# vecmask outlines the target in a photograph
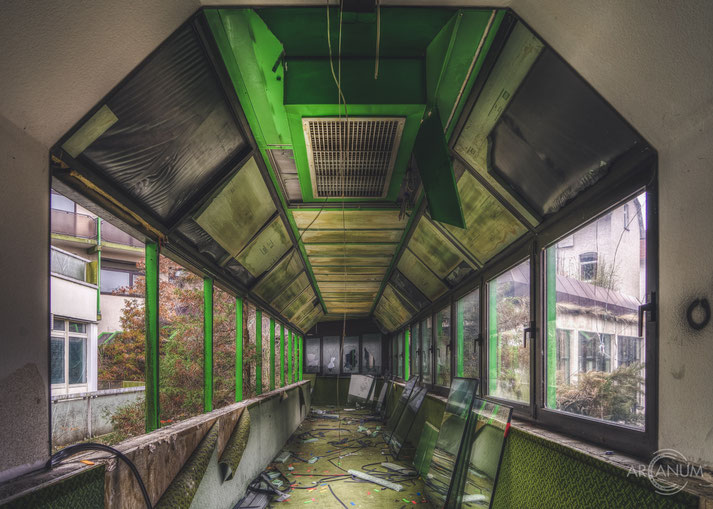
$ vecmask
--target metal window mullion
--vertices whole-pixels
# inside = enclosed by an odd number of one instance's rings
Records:
[[[145,297],[145,336],[146,340],[145,357],[145,424],[146,432],[150,432],[160,427],[159,416],[160,412],[159,399],[159,245],[153,241],[145,244],[145,280],[146,284]]]
[[[235,340],[236,344],[235,353],[235,401],[237,402],[242,401],[243,397],[243,340],[244,342],[243,325],[244,316],[243,299],[240,297],[236,297],[236,314],[235,318],[236,330],[236,336]]]
[[[275,320],[271,316],[270,321],[270,332],[269,330],[270,336],[270,389],[271,391],[275,389],[275,379],[276,375],[275,370]]]

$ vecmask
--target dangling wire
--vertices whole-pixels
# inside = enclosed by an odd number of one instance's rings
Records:
[[[376,30],[376,45],[375,64],[375,68],[374,79],[376,80],[378,79],[379,65],[380,43],[380,1],[376,0],[377,17]]]

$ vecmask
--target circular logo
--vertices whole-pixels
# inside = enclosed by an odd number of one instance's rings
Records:
[[[647,474],[650,481],[656,489],[656,492],[662,495],[673,495],[679,492],[685,488],[687,481],[682,483],[679,475],[679,466],[682,464],[688,464],[688,460],[678,451],[671,449],[662,449],[657,452],[648,465]],[[672,473],[677,479],[669,481],[668,479]],[[673,468],[670,463],[673,463]]]

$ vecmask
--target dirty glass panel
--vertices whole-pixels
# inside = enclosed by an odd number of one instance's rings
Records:
[[[642,193],[605,213],[546,250],[547,334],[547,391],[546,403],[548,407],[607,421],[639,427],[644,426],[645,410],[645,334],[639,337],[637,315],[639,306],[646,302],[646,194]]]
[[[281,324],[275,322],[274,327],[275,330],[274,334],[275,352],[274,357],[274,361],[275,369],[274,367],[275,379],[275,387],[277,388],[281,386],[281,369],[280,365],[281,345],[280,341],[281,335]]]
[[[353,374],[350,378],[347,403],[351,404],[355,403],[366,404],[371,397],[373,389],[374,391],[375,380],[374,376]]]
[[[530,325],[530,262],[528,260],[488,282],[488,323],[489,345],[488,360],[489,388],[488,393],[493,396],[516,401],[528,402],[530,398],[530,353],[531,337],[524,346],[524,329]]]
[[[399,377],[403,379],[404,371],[403,373],[404,363],[404,333],[403,331],[398,334],[397,339],[397,372]]]
[[[244,399],[250,398],[256,396],[256,380],[257,360],[256,337],[256,309],[254,305],[246,300],[244,302],[244,331],[243,336],[244,340],[243,347],[243,395]]]
[[[235,403],[235,386],[236,320],[236,299],[225,291],[215,288],[213,298],[213,408],[220,408]]]
[[[338,375],[340,371],[339,361],[340,357],[340,336],[325,336],[323,339],[323,348],[322,371],[322,375]]]
[[[65,381],[65,374],[64,370],[65,364],[65,359],[64,352],[65,344],[64,337],[51,337],[51,384],[63,384]]]
[[[69,351],[68,362],[69,366],[68,373],[68,384],[84,384],[87,382],[86,377],[86,338],[69,336]]]
[[[406,407],[416,386],[417,378],[412,376],[411,379],[404,384],[404,387],[391,415],[388,417],[387,426],[389,430],[393,431]],[[391,388],[395,390],[399,386],[395,385]]]
[[[389,440],[389,444],[397,459],[402,449],[407,443],[408,436],[424,401],[427,391],[426,387],[415,387],[409,400]]]
[[[348,336],[344,338],[343,351],[343,373],[359,373],[359,336]]]
[[[305,353],[306,365],[305,372],[310,373],[320,373],[321,356],[320,352],[321,348],[320,343],[320,338],[305,338]],[[287,344],[285,348],[287,351]],[[287,336],[286,341],[287,343]]]
[[[381,357],[382,355],[381,334],[366,334],[362,336],[362,349],[363,357],[362,372],[372,374],[381,374]]]
[[[511,418],[512,408],[477,398],[475,397],[465,436],[463,449],[466,455],[459,469],[446,507],[491,507],[494,496],[497,478],[503,452],[505,439]]]
[[[430,502],[436,507],[443,507],[453,479],[459,449],[466,430],[466,425],[473,400],[477,390],[478,381],[474,379],[454,378],[450,390],[429,469],[425,479],[425,491]]]
[[[480,378],[480,345],[479,341],[480,329],[480,298],[479,289],[476,289],[462,298],[457,303],[457,341],[458,345],[457,356],[457,376],[462,376],[476,378]]]
[[[203,279],[161,255],[159,265],[159,297],[161,318],[159,355],[160,417],[163,426],[201,413],[203,409]]]
[[[261,347],[262,359],[262,367],[261,371],[262,389],[263,394],[270,391],[270,365],[271,361],[270,354],[270,317],[263,310],[261,325],[261,335],[262,343]]]
[[[428,384],[432,383],[431,367],[432,363],[432,319],[430,316],[422,321],[420,326],[421,338],[421,374],[423,383]]]
[[[420,323],[417,322],[411,326],[410,345],[410,354],[409,358],[410,364],[410,372],[411,376],[418,375],[419,371],[420,329]]]
[[[436,351],[436,384],[442,386],[446,387],[450,385],[451,373],[451,369],[450,354],[451,350],[450,345],[450,324],[451,320],[450,307],[446,307],[437,313],[436,318],[436,338],[437,342]]]

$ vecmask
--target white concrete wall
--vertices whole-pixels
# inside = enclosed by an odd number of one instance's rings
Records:
[[[49,373],[48,369],[49,329],[49,212],[48,155],[45,149],[19,128],[13,125],[0,115],[0,218],[0,241],[4,247],[0,251],[0,286],[3,290],[0,302],[0,323],[4,324],[0,339],[0,435],[2,443],[0,457],[0,481],[41,466],[49,456]]]
[[[109,332],[114,332],[123,330],[120,321],[125,303],[129,300],[133,300],[144,301],[140,298],[131,298],[115,295],[101,294],[101,319],[99,325],[98,333]]]
[[[55,315],[68,318],[73,318],[78,320],[96,322],[97,318],[97,286],[86,283],[81,283],[59,276],[52,275],[50,286],[51,312]]]

